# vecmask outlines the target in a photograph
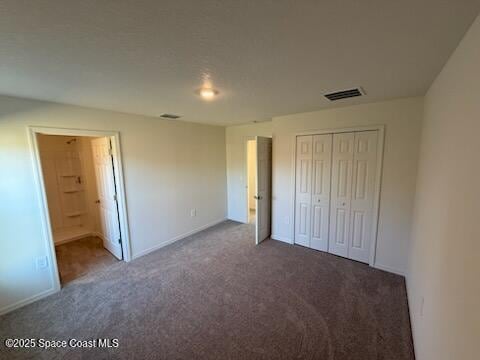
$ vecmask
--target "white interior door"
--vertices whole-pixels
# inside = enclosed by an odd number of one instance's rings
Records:
[[[328,251],[329,229],[330,193],[332,153],[332,134],[326,134],[322,135],[317,135],[313,136],[312,149],[312,178],[311,223],[311,235],[309,247],[317,250]]]
[[[375,181],[377,162],[377,142],[378,135],[377,131],[355,132],[353,170],[352,196],[351,205],[349,250],[348,257],[355,260],[368,263],[371,249],[371,244],[374,234],[373,224],[374,214],[373,215],[375,192]]]
[[[313,136],[298,136],[296,142],[296,187],[295,220],[295,243],[304,246],[310,246],[311,228],[311,204],[312,198],[311,194],[312,182],[312,148]]]
[[[256,185],[256,244],[258,244],[270,236],[271,232],[271,184],[272,162],[272,139],[270,138],[256,136],[256,160],[257,158]]]
[[[349,243],[350,217],[352,182],[352,171],[354,152],[354,133],[341,133],[337,134],[333,134],[333,146],[332,167],[330,223],[329,252],[344,257],[348,257]]]
[[[121,237],[120,233],[118,211],[116,199],[115,181],[111,150],[110,138],[105,137],[92,140],[92,148],[98,195],[98,201],[100,221],[100,231],[103,238],[104,247],[119,259],[122,259]]]

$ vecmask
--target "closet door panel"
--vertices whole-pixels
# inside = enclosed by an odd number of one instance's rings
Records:
[[[312,147],[313,151],[312,170],[312,199],[311,220],[312,226],[310,247],[319,250],[328,251],[329,223],[330,191],[332,152],[332,134],[326,134],[324,135],[317,135],[313,136],[313,140]]]
[[[333,135],[332,169],[330,218],[330,236],[328,250],[331,253],[341,256],[348,257],[350,226],[351,192],[352,192],[352,172],[354,148],[354,133],[341,133]]]
[[[378,135],[377,131],[355,132],[353,171],[352,195],[351,206],[350,229],[349,258],[359,261],[368,263],[369,259],[371,243],[375,234],[372,227],[374,215],[373,213],[375,193],[375,182],[377,159],[377,141]]]
[[[304,246],[310,246],[311,228],[311,212],[312,178],[312,136],[298,136],[296,143],[296,176],[295,231],[295,243]]]

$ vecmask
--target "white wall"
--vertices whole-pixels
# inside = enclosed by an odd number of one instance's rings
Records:
[[[480,189],[480,18],[477,19],[427,93],[425,100],[425,115],[422,133],[414,222],[407,283],[415,347],[417,360],[475,360],[480,358]],[[421,311],[423,297],[423,316]]]
[[[248,222],[247,213],[247,173],[246,169],[247,141],[257,136],[272,137],[272,122],[263,122],[261,123],[226,127],[226,146],[227,168],[228,214],[229,219],[241,222]]]
[[[36,270],[35,260],[48,254],[41,222],[39,199],[34,181],[32,159],[27,132],[27,125],[120,131],[132,252],[134,257],[145,253],[172,239],[226,218],[226,190],[225,129],[220,127],[165,120],[8,97],[0,97],[0,312],[49,291],[53,285],[49,269]],[[191,208],[197,208],[197,217],[190,217]]]
[[[415,186],[418,151],[423,103],[423,98],[411,98],[311,112],[273,118],[273,199],[272,210],[273,214],[272,235],[275,239],[289,242],[293,242],[293,222],[294,168],[294,137],[296,133],[308,130],[336,129],[370,125],[385,124],[385,139],[378,235],[375,265],[380,268],[401,274],[405,272],[410,233]]]

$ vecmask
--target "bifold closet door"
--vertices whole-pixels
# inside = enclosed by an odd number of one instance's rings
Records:
[[[354,260],[369,263],[371,244],[375,235],[373,226],[374,218],[375,183],[377,163],[377,151],[378,131],[355,132],[352,186],[350,221],[350,236],[348,257]]]
[[[350,221],[351,198],[352,184],[352,173],[354,153],[354,133],[341,133],[333,135],[332,173],[331,190],[330,230],[330,234],[328,251],[339,256],[348,257]]]
[[[296,173],[295,235],[295,243],[304,246],[324,251],[328,251],[328,239],[329,229],[328,224],[329,218],[331,154],[332,156],[332,134],[324,134],[326,135],[303,136],[297,137]]]
[[[328,251],[329,225],[330,192],[332,152],[332,134],[327,134],[323,135],[314,135],[312,141],[312,183],[311,232],[310,247],[317,250]]]
[[[377,131],[365,131],[363,132],[333,134],[333,142],[331,199],[329,252],[344,257],[363,262],[369,262],[371,244],[374,234],[373,224],[374,216],[373,212],[375,192],[375,183],[377,160]]]
[[[294,243],[304,246],[310,246],[311,226],[311,204],[312,194],[311,190],[312,186],[312,148],[313,136],[298,136],[296,143],[296,182],[295,225],[295,236]]]
[[[329,134],[297,137],[296,152],[296,192],[295,215],[295,243],[304,246],[363,262],[369,263],[371,243],[375,234],[373,226],[374,219],[375,181],[376,176],[378,131],[363,131],[359,132]]]

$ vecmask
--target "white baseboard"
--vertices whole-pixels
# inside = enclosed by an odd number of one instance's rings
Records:
[[[0,315],[2,315],[27,305],[43,298],[53,294],[59,291],[61,289],[51,288],[49,289],[41,292],[25,299],[23,299],[17,302],[0,309]]]
[[[221,223],[227,220],[227,218],[223,218],[202,226],[198,228],[168,240],[161,243],[145,250],[137,254],[133,254],[132,259],[132,260],[146,255],[163,247],[182,239],[195,234],[206,229]]]
[[[289,238],[272,234],[271,237],[271,239],[287,243],[289,244],[293,244],[293,241]]]
[[[374,268],[388,272],[403,276],[405,277],[405,272],[388,266],[375,263],[373,266]]]

